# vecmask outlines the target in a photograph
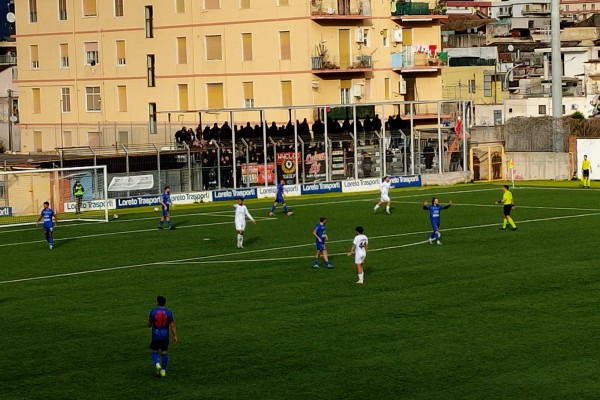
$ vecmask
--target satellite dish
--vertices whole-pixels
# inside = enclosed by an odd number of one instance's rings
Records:
[[[14,123],[15,123],[19,120],[18,119],[15,115],[11,115],[9,118],[10,121]]]
[[[508,50],[512,52],[513,50],[514,52],[514,47],[511,43],[508,47]]]
[[[6,16],[6,20],[10,23],[14,23],[16,20],[15,14],[11,12],[8,12]]]

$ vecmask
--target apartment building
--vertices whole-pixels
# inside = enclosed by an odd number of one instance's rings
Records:
[[[600,11],[600,1],[592,0],[560,0],[560,6],[561,18],[570,21],[578,22],[586,19],[596,13]]]
[[[367,102],[441,99],[441,67],[436,55],[441,48],[440,23],[446,16],[432,14],[435,4],[360,0],[200,0],[24,0],[16,3],[20,98],[21,152],[49,151],[57,147],[80,146],[102,146],[168,142],[180,124],[205,124],[230,120],[231,114],[223,109],[235,109],[234,123],[260,122],[260,108],[279,107],[283,110],[266,109],[264,119],[286,124],[290,117],[313,119],[318,115],[312,104],[363,104]],[[436,110],[425,106],[410,110],[390,105],[389,112],[411,112],[417,122],[430,122]],[[287,111],[287,106],[308,106],[294,114]]]

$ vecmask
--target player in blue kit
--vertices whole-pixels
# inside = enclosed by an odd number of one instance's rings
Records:
[[[171,230],[175,229],[170,220],[170,215],[169,210],[172,205],[172,201],[170,195],[170,187],[166,185],[160,197],[159,201],[162,207],[162,215],[158,224],[158,229],[163,229],[162,225],[166,219],[167,224]]]
[[[439,205],[439,198],[434,197],[430,205],[425,201],[423,205],[423,209],[429,211],[430,215],[430,220],[433,230],[429,237],[429,243],[432,244],[435,242],[439,245],[442,244],[440,240],[441,234],[439,230],[440,226],[440,214],[441,210],[447,209],[452,205],[452,201],[450,200],[447,205],[443,206]]]
[[[288,216],[292,215],[292,212],[288,210],[287,206],[284,199],[284,188],[285,180],[281,179],[279,184],[277,186],[276,190],[276,194],[274,203],[271,208],[269,213],[269,217],[274,215],[274,211],[277,205],[280,204],[282,205],[284,213]]]
[[[43,221],[43,228],[50,250],[54,249],[53,248],[53,230],[57,223],[57,219],[55,211],[49,207],[49,202],[43,202],[43,208],[36,222],[36,227],[42,219]]]
[[[328,239],[325,228],[326,218],[321,216],[319,223],[314,228],[312,233],[315,238],[315,242],[317,250],[315,258],[313,265],[313,268],[319,268],[319,255],[323,255],[322,256],[325,262],[325,266],[328,268],[333,268],[332,264],[329,262],[326,249],[325,242]]]
[[[162,296],[157,296],[157,306],[150,311],[147,325],[152,329],[152,339],[150,345],[152,352],[152,359],[155,365],[157,376],[165,377],[168,363],[169,329],[171,330],[173,343],[177,343],[176,328],[172,311],[165,307],[166,303],[166,299]],[[161,359],[159,363],[159,351],[161,355]]]

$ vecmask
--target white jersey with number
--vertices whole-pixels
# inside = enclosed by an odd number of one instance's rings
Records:
[[[253,218],[245,205],[235,204],[234,203],[235,213],[235,222],[236,230],[244,230],[246,225],[246,217],[248,217],[248,219],[253,220]]]
[[[391,182],[382,181],[380,188],[381,194],[381,200],[382,202],[386,202],[390,201],[388,193],[391,185]]]
[[[367,247],[368,239],[364,234],[360,234],[355,236],[353,243],[355,247],[355,264],[362,264],[366,256]]]

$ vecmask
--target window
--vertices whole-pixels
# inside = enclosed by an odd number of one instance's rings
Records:
[[[382,44],[384,47],[388,47],[389,45],[389,40],[388,29],[383,29],[382,32]]]
[[[384,98],[385,100],[389,100],[390,98],[390,78],[384,78]]]
[[[59,20],[63,21],[67,20],[67,11],[66,0],[58,0],[58,16]]]
[[[493,114],[494,116],[494,125],[502,125],[502,111],[500,110],[494,110]]]
[[[279,33],[280,45],[280,59],[283,60],[291,60],[290,32],[288,31],[280,31]]]
[[[60,67],[63,68],[69,68],[69,59],[68,48],[68,44],[64,43],[65,44],[60,44]]]
[[[492,75],[484,75],[484,96],[487,97],[491,97],[492,95]]]
[[[31,23],[33,23],[37,22],[37,0],[29,0],[29,19]]]
[[[569,5],[566,5],[566,11],[569,11]]]
[[[211,9],[220,9],[220,1],[218,0],[204,0],[204,9],[208,10]]]
[[[366,46],[364,47],[368,47],[370,46],[370,42],[369,29],[363,28],[363,38],[362,45]]]
[[[147,81],[148,87],[155,87],[155,55],[151,54],[153,55],[147,55]]]
[[[41,152],[42,150],[42,132],[40,131],[33,131],[34,141],[34,151],[37,152]]]
[[[114,0],[114,13],[115,17],[123,17],[124,13],[123,0]]]
[[[117,42],[116,40],[117,61],[117,65],[120,66],[125,66],[126,64],[125,40],[118,40]]]
[[[285,106],[291,106],[292,104],[292,82],[290,81],[281,81],[282,105]]]
[[[32,88],[33,113],[37,114],[41,113],[41,97],[40,88]]]
[[[475,81],[476,80],[472,79],[468,81],[468,93],[476,93],[476,88]]]
[[[178,89],[179,109],[182,110],[187,110],[189,109],[188,98],[188,85],[186,84],[178,84]]]
[[[223,83],[207,83],[207,93],[208,99],[207,103],[209,108],[214,109],[219,109],[223,108],[224,104],[223,97]]]
[[[278,3],[279,6],[288,6],[289,4],[289,0],[279,0]]]
[[[125,147],[128,147],[129,143],[129,132],[127,131],[118,131],[118,144]]]
[[[31,69],[39,69],[39,61],[38,46],[36,45],[32,45],[31,44],[30,49]]]
[[[350,93],[352,82],[351,80],[341,80],[340,83],[340,104],[350,104],[351,102],[351,98]]]
[[[246,108],[253,108],[254,106],[253,84],[253,82],[244,82],[242,83],[243,87],[243,92],[244,102],[243,107]]]
[[[586,8],[586,4],[583,4],[583,8],[582,8],[585,12]]]
[[[591,6],[591,10],[595,10],[595,3],[592,3]]]
[[[146,38],[153,38],[153,7],[151,6],[146,6],[145,9],[145,30]]]
[[[178,64],[187,64],[187,42],[186,37],[178,37],[177,40],[177,50]]]
[[[87,133],[88,139],[88,146],[94,147],[98,147],[101,146],[101,133],[96,131],[94,132],[89,132]]]
[[[156,103],[148,103],[149,120],[148,129],[150,134],[157,134],[157,110]]]
[[[176,0],[176,13],[185,13],[185,0]]]
[[[242,57],[243,61],[252,61],[253,57],[252,50],[252,34],[250,33],[242,33]]]
[[[221,35],[215,35],[213,36],[206,36],[205,41],[206,39],[206,60],[214,60],[218,61],[222,60]]]
[[[61,97],[60,101],[61,105],[61,111],[62,113],[66,113],[71,112],[71,97],[70,88],[68,87],[65,87],[61,88]]]
[[[250,7],[250,0],[240,0],[240,9],[249,9]]]
[[[101,107],[100,86],[95,86],[93,87],[85,87],[86,97],[86,112],[97,112],[101,111]]]
[[[127,91],[126,86],[117,86],[118,104],[118,111],[121,112],[127,112],[128,109],[127,104]]]
[[[545,115],[546,113],[546,105],[539,105],[538,108],[538,113],[541,115]]]
[[[98,43],[96,42],[85,42],[84,44],[85,58],[85,65],[96,66],[99,62]]]
[[[90,17],[97,16],[96,0],[83,0],[83,16],[86,17]]]

